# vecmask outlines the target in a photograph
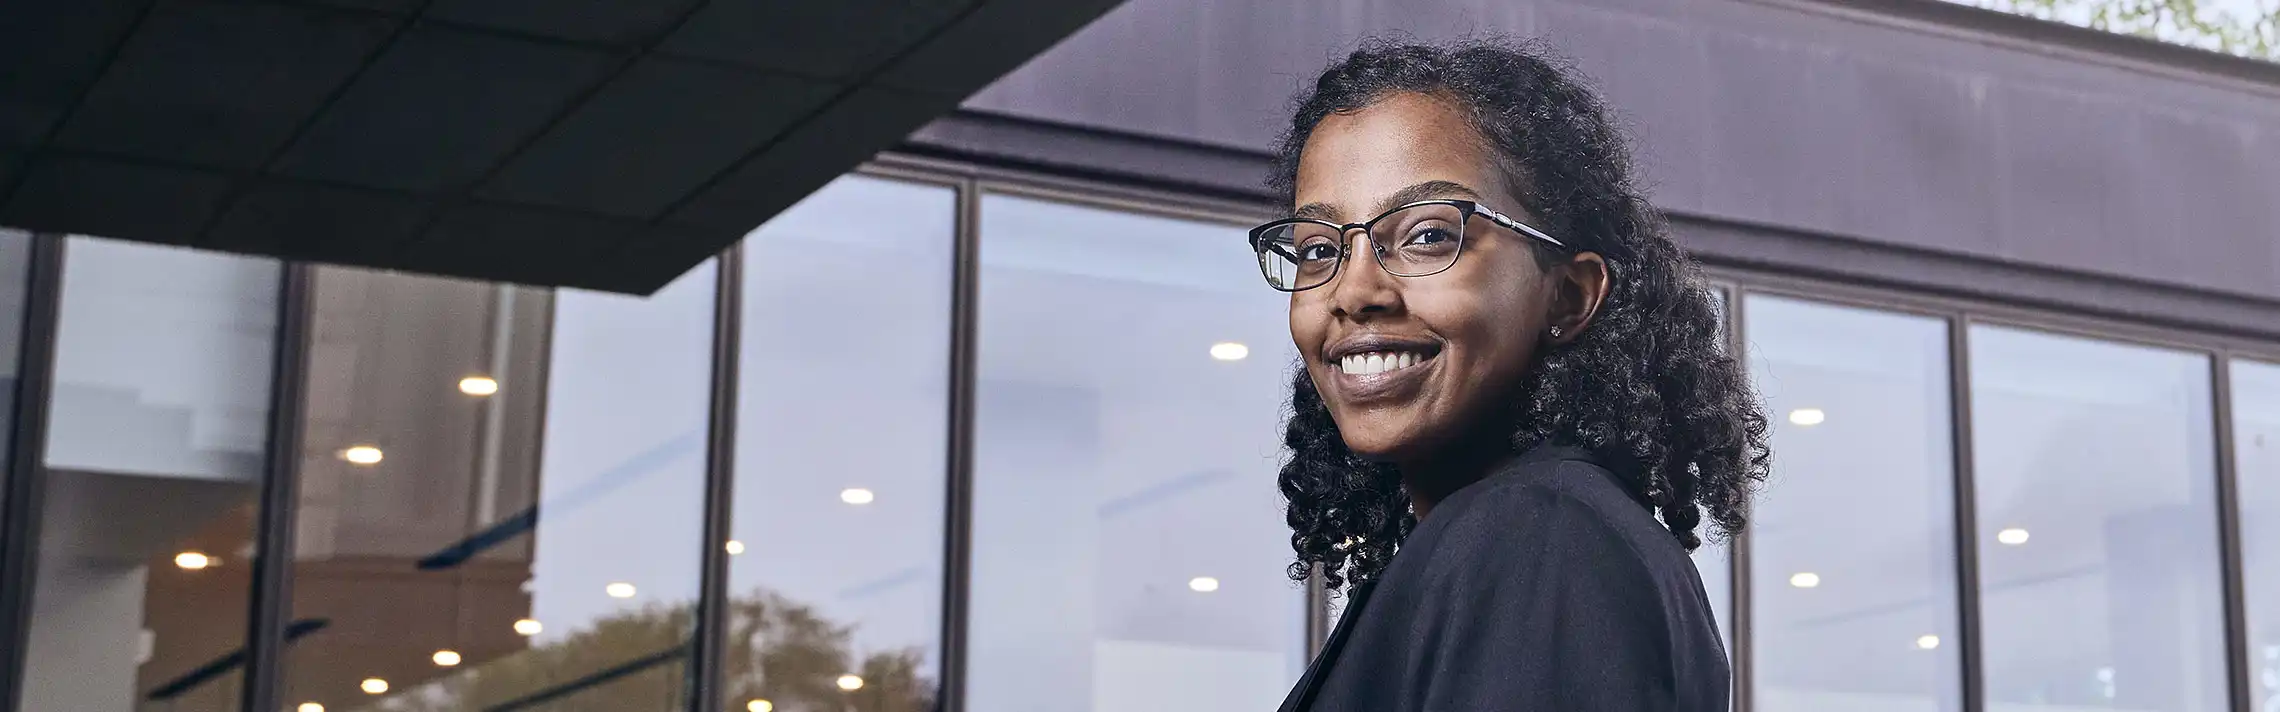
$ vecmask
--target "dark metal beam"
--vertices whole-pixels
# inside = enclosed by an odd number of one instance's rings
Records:
[[[13,408],[13,428],[8,434],[5,480],[0,482],[0,710],[20,710],[25,683],[24,674],[38,572],[39,536],[42,524],[45,475],[44,458],[56,347],[55,339],[64,265],[64,237],[37,233],[31,236]]]
[[[1952,434],[1954,547],[1957,560],[1957,600],[1960,674],[1959,686],[1964,712],[1978,712],[1984,709],[1983,638],[1981,627],[1980,578],[1977,544],[1976,483],[1969,349],[1968,339],[1971,319],[1961,315],[1950,318],[1949,349],[1951,430]]]
[[[716,258],[710,400],[708,420],[700,586],[692,641],[694,653],[687,668],[688,699],[684,708],[693,712],[720,712],[722,701],[727,638],[729,555],[726,550],[732,526],[740,346],[741,342],[742,248],[734,245]]]
[[[2225,351],[2212,355],[2212,389],[2217,470],[2217,498],[2226,656],[2229,686],[2230,708],[2233,712],[2253,712],[2255,694],[2245,587],[2246,575],[2241,536],[2243,510],[2240,498],[2231,381],[2231,355]]]
[[[1752,594],[1750,544],[1747,521],[1743,531],[1731,532],[1728,544],[1730,595],[1729,627],[1732,632],[1729,654],[1733,685],[1733,709],[1737,712],[1747,712],[1753,708],[1754,642],[1752,634]],[[1749,291],[1737,284],[1730,290],[1725,315],[1725,326],[1729,352],[1747,377],[1749,364],[1746,334],[1745,302]]]
[[[980,264],[979,216],[981,195],[976,181],[965,180],[958,187],[951,302],[948,395],[947,483],[941,645],[942,654],[938,711],[961,712],[965,707],[971,568],[975,415]]]
[[[248,654],[240,709],[244,712],[273,712],[282,708],[283,673],[292,613],[291,570],[294,562],[298,493],[307,376],[313,335],[315,266],[288,262],[279,285],[278,319],[275,329],[265,465],[260,489],[245,646]]]

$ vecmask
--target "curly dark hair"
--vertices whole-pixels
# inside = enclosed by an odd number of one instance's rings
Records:
[[[1768,472],[1767,421],[1742,368],[1723,347],[1717,301],[1633,181],[1626,141],[1599,97],[1537,44],[1469,39],[1441,47],[1374,40],[1325,70],[1310,91],[1299,96],[1270,184],[1288,203],[1294,194],[1300,155],[1316,124],[1331,114],[1356,111],[1392,94],[1413,93],[1448,99],[1468,109],[1470,123],[1499,154],[1498,166],[1542,228],[1604,258],[1613,277],[1610,292],[1588,328],[1567,344],[1541,352],[1509,403],[1512,449],[1520,452],[1546,442],[1578,446],[1624,463],[1614,468],[1688,551],[1698,546],[1705,513],[1721,536],[1743,527],[1749,497]],[[1377,577],[1416,522],[1394,466],[1363,459],[1349,450],[1303,365],[1297,369],[1285,441],[1290,453],[1278,476],[1296,557],[1289,575],[1303,580],[1318,564],[1332,590]],[[1560,262],[1539,251],[1537,260],[1546,270]]]

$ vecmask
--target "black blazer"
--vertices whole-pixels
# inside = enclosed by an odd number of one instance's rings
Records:
[[[1532,450],[1438,504],[1405,541],[1379,578],[1360,587],[1323,649],[1281,708],[1285,712],[1503,711],[1720,712],[1729,706],[1730,670],[1702,584],[1682,546],[1597,458],[1578,448],[1548,446]]]

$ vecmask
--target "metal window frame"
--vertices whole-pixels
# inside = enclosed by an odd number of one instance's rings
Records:
[[[1731,703],[1735,710],[1750,710],[1755,697],[1754,634],[1754,588],[1751,582],[1753,567],[1750,523],[1746,521],[1741,531],[1731,532],[1728,544],[1729,586],[1729,625],[1731,639],[1728,649]],[[1746,302],[1753,291],[1744,282],[1723,282],[1727,297],[1724,329],[1730,355],[1747,377],[1750,354],[1747,337]]]
[[[21,709],[36,584],[46,476],[44,465],[65,254],[65,239],[57,234],[30,233],[15,392],[8,402],[14,414],[5,471],[0,482],[0,711]]]
[[[716,254],[713,304],[704,487],[702,510],[699,589],[690,641],[693,652],[686,663],[683,708],[692,712],[719,712],[722,708],[727,639],[730,555],[727,550],[733,522],[739,369],[742,341],[743,248],[740,242]]]
[[[2227,648],[2228,695],[2233,712],[2252,712],[2256,701],[2253,663],[2246,598],[2246,574],[2242,535],[2242,526],[2245,514],[2240,496],[2231,371],[2235,357],[2223,349],[2209,354],[2217,465],[2217,519],[2224,619],[2223,639]]]
[[[258,495],[253,557],[244,646],[247,654],[239,703],[241,712],[268,712],[283,709],[284,670],[292,605],[292,568],[297,555],[296,528],[307,389],[313,340],[315,266],[306,263],[288,262],[281,264],[268,408],[265,462]]]

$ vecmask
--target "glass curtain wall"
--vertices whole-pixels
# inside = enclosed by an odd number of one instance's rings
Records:
[[[2217,519],[2216,470],[2210,360],[2207,355],[1995,326],[1974,326],[1970,331],[1973,436],[1978,520],[1976,528],[1988,703],[1995,709],[2114,709],[2214,712],[2228,708]]]
[[[957,196],[951,187],[853,176],[837,180],[748,236],[742,244],[742,319],[733,518],[729,588],[732,599],[722,709],[829,710],[916,712],[933,709],[939,687],[947,478],[949,349]]]
[[[1303,670],[1305,604],[1304,588],[1283,575],[1291,554],[1276,483],[1281,419],[1296,355],[1287,334],[1286,298],[1266,287],[1245,254],[1241,226],[1167,218],[1009,195],[985,195],[981,204],[982,259],[967,709],[1000,712],[1273,709]]]
[[[2252,712],[2280,712],[2280,363],[2236,359],[2230,364],[2233,444],[2235,455],[2246,613],[2244,638],[2248,648]]]
[[[1275,705],[1306,664],[1304,587],[1283,576],[1290,554],[1274,475],[1292,365],[1281,296],[1264,287],[1242,254],[1240,226],[1010,194],[975,199],[981,250],[970,571],[945,568],[954,264],[961,203],[957,188],[869,175],[844,177],[751,234],[742,246],[731,540],[702,539],[717,270],[709,262],[648,298],[550,290],[351,269],[316,269],[300,463],[284,698],[290,710],[676,710],[686,708],[688,644],[704,555],[728,556],[729,617],[721,702],[726,709],[919,711],[941,705],[945,585],[963,579],[968,605],[964,708],[975,710],[1261,709]],[[1733,594],[1748,593],[1754,710],[1962,710],[1958,594],[1978,596],[1984,709],[2228,710],[2227,654],[2247,655],[2252,711],[2280,712],[2280,455],[2280,362],[2233,359],[2221,384],[2210,353],[1982,324],[1964,330],[1966,362],[1950,363],[1950,320],[1755,293],[1736,303],[1750,367],[1773,418],[1776,472],[1753,511],[1746,580],[1730,581],[1729,550],[1709,545],[1694,556],[1730,641]],[[237,710],[276,342],[280,264],[267,260],[74,236],[65,242],[39,549],[23,710]],[[2227,650],[2218,527],[2219,427],[2231,436],[2245,592],[2244,650]],[[0,233],[0,340],[18,339],[29,236]],[[1962,543],[1953,508],[1957,482],[1970,482],[1978,513]],[[1958,479],[1952,432],[1968,406],[1971,478]],[[1978,589],[1959,593],[1958,545],[1977,552]],[[0,344],[0,391],[13,392],[15,344]],[[1969,406],[1950,401],[1953,368],[1966,369]],[[2213,388],[2227,387],[2232,420],[2218,422]]]
[[[699,582],[715,269],[708,263],[647,298],[501,285],[351,269],[321,269],[316,276],[290,627],[283,699],[303,710],[674,710],[684,703],[685,664]]]
[[[166,710],[170,712],[235,711],[243,690],[232,656],[242,654],[270,395],[281,267],[276,261],[74,236],[66,245],[45,463],[47,468],[23,710]]]
[[[1948,324],[1945,320],[1753,294],[1745,302],[1750,368],[1773,425],[1774,472],[1754,504],[1751,535],[1754,709],[1772,712],[1847,709],[1961,711],[1957,622]]]

